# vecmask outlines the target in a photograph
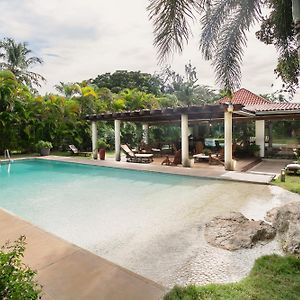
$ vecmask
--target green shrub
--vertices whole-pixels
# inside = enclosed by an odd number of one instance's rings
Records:
[[[98,149],[104,149],[109,148],[109,143],[108,145],[104,139],[98,139],[97,141],[97,145]]]
[[[12,244],[7,242],[1,249],[0,254],[0,299],[19,300],[26,299],[30,300],[41,299],[41,287],[35,280],[36,272],[32,270],[27,266],[22,263],[22,259],[24,255],[25,245],[25,236],[22,236]]]
[[[38,152],[39,151],[42,149],[52,149],[53,147],[51,142],[41,140],[35,145]]]

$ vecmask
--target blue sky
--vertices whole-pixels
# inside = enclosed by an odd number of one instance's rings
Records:
[[[34,54],[43,58],[44,64],[33,69],[46,77],[47,82],[41,89],[42,93],[53,91],[53,86],[61,81],[66,82],[81,81],[105,72],[113,72],[117,70],[138,70],[151,73],[159,71],[161,67],[157,64],[156,51],[152,45],[153,41],[152,26],[146,10],[148,0],[105,0],[1,0],[0,4],[1,16],[0,14],[1,37],[12,37],[19,41],[27,41]],[[242,86],[256,93],[267,93],[274,92],[280,85],[273,72],[276,65],[276,50],[271,46],[267,46],[255,39],[255,27],[249,35],[248,47],[245,51],[244,60],[242,71],[243,75]],[[201,32],[198,24],[194,24],[194,37],[181,55],[175,55],[169,62],[178,73],[184,73],[184,65],[190,60],[197,69],[198,73],[199,83],[216,88],[213,70],[209,62],[203,60],[198,50],[197,38]],[[295,100],[300,101],[299,93]]]

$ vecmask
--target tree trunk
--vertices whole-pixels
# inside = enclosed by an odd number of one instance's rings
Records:
[[[298,53],[299,63],[300,61],[300,0],[292,0],[292,6],[293,18],[295,26],[296,32],[296,36],[298,44]]]

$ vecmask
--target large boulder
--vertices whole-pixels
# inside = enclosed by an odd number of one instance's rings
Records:
[[[228,250],[236,250],[244,248],[251,248],[259,242],[266,243],[275,237],[276,231],[272,226],[262,221],[256,221],[247,219],[244,215],[238,212],[232,212],[228,214],[223,216],[218,216],[213,219],[208,223],[206,224],[204,233],[206,239],[208,243],[214,246],[222,248]]]
[[[292,202],[280,207],[274,208],[268,212],[265,219],[270,222],[277,229],[279,239],[281,242],[283,250],[287,253],[300,255],[300,202]]]

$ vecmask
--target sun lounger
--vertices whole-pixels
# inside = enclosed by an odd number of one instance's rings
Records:
[[[75,145],[69,145],[69,149],[72,154],[75,155],[89,156],[93,153],[89,152],[83,152],[79,151]]]
[[[144,163],[149,163],[153,161],[153,154],[149,154],[145,153],[142,154],[134,153],[127,144],[123,144],[122,146],[121,144],[121,148],[126,155],[127,162]]]

